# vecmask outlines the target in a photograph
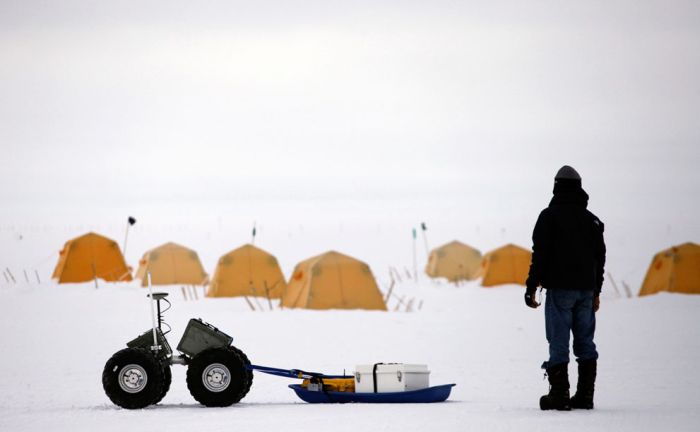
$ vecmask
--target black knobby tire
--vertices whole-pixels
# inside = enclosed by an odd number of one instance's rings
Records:
[[[164,371],[161,362],[150,352],[141,348],[126,348],[115,353],[107,362],[103,371],[102,380],[104,390],[111,401],[122,408],[131,409],[140,409],[155,403],[163,393],[165,382]]]
[[[253,381],[253,375],[254,377],[253,371],[246,368],[247,384],[240,396],[241,400],[248,393],[252,385]],[[241,358],[246,366],[251,364],[251,363],[246,355],[243,351],[239,349],[234,346],[230,346],[229,348],[235,351]]]
[[[172,379],[171,369],[170,365],[166,363],[162,363],[164,382],[163,389],[161,393],[157,399],[152,404],[157,404],[164,398],[168,391],[171,385]]]
[[[229,406],[240,401],[249,387],[247,370],[244,359],[238,354],[237,350],[230,347],[220,347],[205,350],[195,356],[190,363],[187,370],[187,386],[192,396],[203,405],[211,407],[222,407]]]

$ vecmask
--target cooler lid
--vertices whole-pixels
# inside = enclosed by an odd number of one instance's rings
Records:
[[[414,364],[392,363],[377,364],[377,373],[393,373],[397,371],[400,371],[408,373],[430,373],[426,364]],[[355,369],[355,373],[366,374],[373,374],[374,364],[365,364],[363,365],[357,365]]]

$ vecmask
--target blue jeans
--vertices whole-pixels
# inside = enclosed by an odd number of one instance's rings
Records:
[[[550,367],[569,362],[569,346],[570,334],[573,333],[573,353],[580,360],[590,360],[597,359],[598,355],[594,341],[595,325],[595,314],[593,310],[593,291],[566,290],[547,290],[545,306],[545,319],[546,335],[549,345],[549,359],[542,368]]]

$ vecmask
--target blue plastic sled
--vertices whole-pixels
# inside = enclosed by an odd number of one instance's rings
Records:
[[[294,390],[299,398],[309,403],[426,403],[443,402],[450,396],[451,388],[457,384],[448,384],[410,391],[385,393],[364,393],[320,391],[311,391],[297,384],[288,386]],[[266,366],[249,364],[247,369],[281,377],[303,379],[324,378],[328,379],[337,378],[353,378],[353,376],[341,375],[329,375],[313,372],[309,372],[297,369],[283,369]]]
[[[311,391],[297,384],[289,385],[289,387],[294,390],[299,398],[309,403],[426,403],[443,402],[450,396],[451,388],[457,384],[451,384],[436,386],[418,390],[400,392],[382,393],[329,392],[319,391]]]

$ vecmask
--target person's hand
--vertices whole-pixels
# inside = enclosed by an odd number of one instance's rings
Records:
[[[593,311],[596,312],[599,310],[600,306],[600,297],[597,295],[595,295],[593,301]]]
[[[526,305],[531,308],[535,309],[541,305],[537,302],[535,296],[536,298],[536,288],[534,289],[527,288],[524,296],[525,302]]]

